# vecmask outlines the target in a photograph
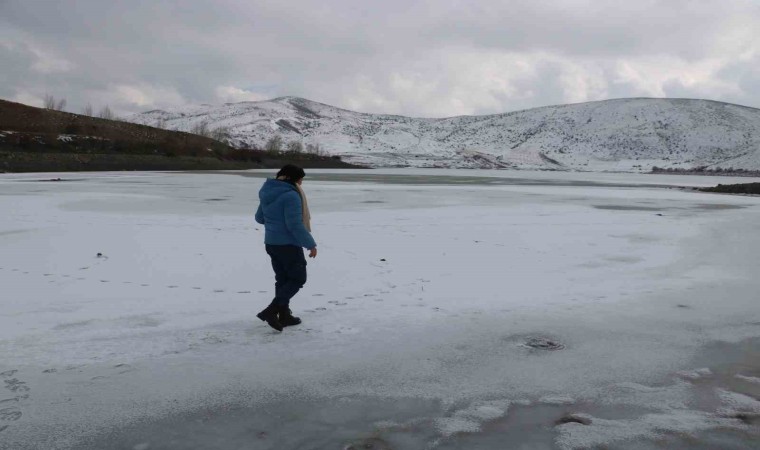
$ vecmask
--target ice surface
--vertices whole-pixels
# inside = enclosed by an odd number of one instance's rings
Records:
[[[535,429],[556,447],[571,448],[650,438],[665,430],[692,436],[720,427],[757,435],[750,426],[719,411],[730,406],[713,388],[752,398],[754,385],[734,376],[758,377],[760,368],[746,361],[731,373],[694,357],[710,342],[738,345],[760,335],[756,257],[760,247],[758,198],[695,193],[666,186],[716,184],[709,178],[623,175],[476,171],[308,171],[306,186],[321,254],[309,264],[309,282],[291,306],[305,322],[278,335],[254,317],[271,299],[273,279],[263,245],[263,228],[253,221],[261,172],[222,174],[136,173],[0,175],[0,403],[0,441],[14,448],[97,448],[103,441],[114,447],[185,448],[171,440],[184,435],[200,448],[248,440],[254,448],[296,448],[380,439],[392,448],[492,448],[518,438],[514,419],[532,408],[544,425]],[[537,337],[559,341],[565,348],[553,352],[525,347],[526,340]],[[589,414],[593,424],[552,425],[566,413]],[[700,377],[682,377],[678,373],[700,373]]]

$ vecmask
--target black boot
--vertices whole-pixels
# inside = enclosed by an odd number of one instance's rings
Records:
[[[281,307],[279,310],[279,320],[280,324],[284,327],[296,325],[301,324],[301,319],[292,315],[292,311],[286,307]]]
[[[257,317],[263,321],[268,322],[269,326],[280,332],[283,330],[283,326],[278,319],[277,311],[279,307],[273,303],[266,308],[264,310],[257,314]]]

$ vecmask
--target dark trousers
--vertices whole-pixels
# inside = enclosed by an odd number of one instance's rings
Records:
[[[271,259],[276,281],[275,286],[275,296],[273,303],[279,306],[288,308],[290,300],[303,286],[307,281],[306,261],[302,247],[287,245],[266,245],[266,250]]]

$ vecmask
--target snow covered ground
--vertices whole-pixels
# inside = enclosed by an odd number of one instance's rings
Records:
[[[432,119],[355,112],[297,97],[281,97],[265,101],[189,106],[145,112],[131,116],[128,120],[147,125],[189,132],[198,126],[226,130],[231,144],[240,147],[263,147],[275,135],[285,140],[318,145],[330,155],[341,155],[345,161],[374,167],[503,168],[604,171],[649,172],[653,167],[686,169],[698,167],[760,170],[760,110],[721,102],[688,99],[630,98],[543,107],[500,114]]]
[[[0,449],[372,448],[376,449],[465,448],[750,448],[760,437],[760,281],[756,271],[760,248],[760,198],[705,194],[666,187],[756,181],[749,179],[551,172],[375,170],[371,171],[309,171],[304,185],[309,196],[320,255],[309,263],[309,282],[291,305],[305,324],[276,333],[254,317],[272,298],[273,278],[263,246],[263,229],[252,220],[264,171],[214,174],[130,173],[0,175]]]

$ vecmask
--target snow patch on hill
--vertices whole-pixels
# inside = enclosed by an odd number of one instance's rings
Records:
[[[431,119],[355,112],[296,97],[281,97],[272,100],[256,102],[230,103],[219,106],[206,105],[145,112],[131,117],[134,122],[186,131],[203,122],[212,128],[225,127],[229,129],[231,143],[238,147],[262,146],[273,136],[279,134],[287,141],[297,140],[307,144],[317,144],[330,154],[343,156],[348,161],[382,167],[523,168],[558,170],[631,171],[649,171],[653,166],[681,168],[695,167],[760,169],[760,110],[721,102],[684,99],[623,99],[545,107],[502,114]]]

